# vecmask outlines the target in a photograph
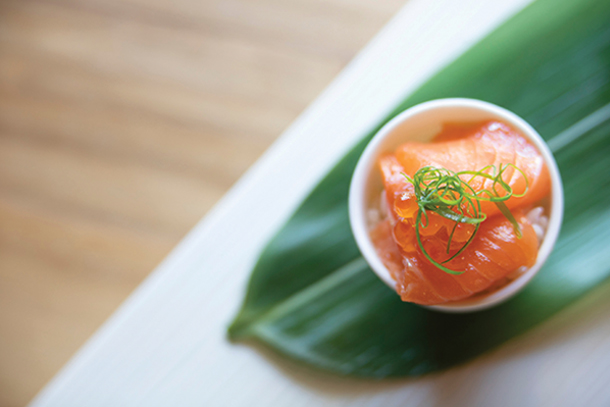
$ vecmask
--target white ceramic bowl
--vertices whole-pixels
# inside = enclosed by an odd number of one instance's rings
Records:
[[[392,152],[400,145],[408,141],[428,142],[440,131],[444,122],[477,122],[496,119],[504,122],[519,131],[535,145],[545,160],[550,173],[551,183],[550,211],[548,227],[540,248],[535,265],[507,285],[489,295],[428,307],[437,311],[462,313],[482,310],[501,303],[517,293],[529,282],[540,269],[550,254],[558,236],[563,216],[563,190],[560,175],[554,157],[541,137],[527,122],[508,110],[484,101],[460,98],[453,98],[429,101],[415,106],[403,112],[388,123],[377,133],[368,145],[359,160],[350,185],[349,202],[349,211],[351,227],[357,243],[365,259],[376,274],[391,288],[395,288],[395,282],[377,254],[369,235],[367,220],[367,210],[376,207],[383,186],[377,164],[378,159],[383,153]]]

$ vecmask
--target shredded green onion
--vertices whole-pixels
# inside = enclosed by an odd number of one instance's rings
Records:
[[[438,268],[450,274],[458,275],[464,272],[450,269],[443,265],[449,262],[461,254],[472,242],[481,224],[488,217],[481,210],[481,201],[493,202],[512,225],[518,238],[522,236],[520,226],[504,202],[513,197],[523,197],[529,189],[529,183],[524,173],[513,164],[499,164],[498,168],[494,165],[487,166],[478,171],[466,171],[454,172],[447,169],[428,166],[420,168],[412,178],[403,172],[402,174],[414,187],[418,208],[415,225],[417,241],[422,252],[428,260]],[[464,245],[454,254],[440,263],[433,259],[423,246],[420,230],[429,224],[428,215],[429,210],[456,223],[451,231],[447,245],[447,254],[449,254],[455,230],[460,223],[475,225],[474,231]],[[515,194],[511,186],[506,183],[501,176],[508,167],[515,169],[524,177],[526,185],[524,192],[520,194]],[[477,191],[470,184],[478,177],[493,181],[491,188]],[[465,182],[461,177],[471,175]]]

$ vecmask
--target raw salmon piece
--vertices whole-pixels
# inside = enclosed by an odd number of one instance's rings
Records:
[[[427,260],[417,245],[411,253],[403,252],[392,237],[392,227],[389,220],[382,222],[372,231],[371,236],[380,257],[396,281],[396,289],[403,301],[413,302],[424,305],[434,305],[452,301],[462,300],[491,287],[495,282],[504,278],[522,266],[531,267],[536,261],[538,250],[538,241],[534,229],[521,210],[512,212],[522,229],[522,238],[517,238],[512,224],[502,216],[496,216],[485,221],[480,228],[471,245],[457,258],[446,264],[450,269],[464,271],[462,275],[451,275],[439,269]],[[429,246],[423,245],[434,257],[439,255]]]
[[[526,195],[522,197],[512,197],[505,202],[509,209],[534,203],[548,195],[550,190],[550,176],[541,154],[519,133],[501,122],[493,121],[464,129],[456,125],[447,125],[433,143],[405,143],[396,150],[395,157],[404,172],[412,177],[421,167],[430,166],[445,168],[455,172],[467,170],[478,171],[489,165],[513,164],[522,171],[527,178],[529,185]],[[522,194],[526,189],[526,182],[522,174],[512,168],[508,168],[503,175],[503,180],[513,188],[514,194]],[[492,189],[492,181],[477,177],[471,182],[474,190]],[[481,210],[489,216],[499,212],[495,204],[491,202],[481,202]],[[497,192],[504,196],[502,189],[497,187]]]

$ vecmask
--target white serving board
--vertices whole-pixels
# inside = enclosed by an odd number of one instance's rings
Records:
[[[333,164],[407,95],[434,73],[531,1],[521,0],[411,0],[304,113],[295,122],[102,327],[33,401],[31,407],[114,406],[389,406],[469,406],[610,405],[610,301],[604,299],[610,291],[606,286],[548,323],[465,366],[422,378],[375,382],[340,378],[299,367],[260,348],[228,343],[225,329],[240,306],[251,267],[264,245]]]

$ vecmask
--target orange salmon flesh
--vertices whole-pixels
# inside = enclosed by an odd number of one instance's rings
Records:
[[[519,269],[531,267],[536,261],[540,241],[525,214],[550,193],[550,175],[542,157],[535,147],[521,134],[504,123],[496,121],[474,124],[447,124],[431,143],[406,143],[397,148],[395,152],[381,157],[379,163],[389,215],[371,230],[370,235],[378,254],[396,282],[396,289],[402,300],[425,305],[436,305],[465,299],[476,294],[496,289],[510,281],[509,277]],[[427,166],[445,168],[454,172],[465,171],[478,171],[490,165],[497,167],[511,163],[521,171],[508,167],[501,178],[511,187],[515,195],[526,194],[521,197],[512,196],[504,202],[520,226],[522,237],[518,237],[514,227],[493,202],[481,201],[481,212],[487,215],[470,244],[460,255],[443,265],[450,269],[464,273],[457,275],[449,274],[437,267],[426,258],[417,241],[415,222],[419,208],[413,185],[406,178],[403,173],[413,177],[420,168]],[[447,247],[455,222],[428,210],[428,219],[424,227],[420,227],[420,237],[425,251],[436,261],[441,263],[457,252],[472,236],[476,228],[472,224],[460,223],[454,230],[448,254]],[[493,182],[480,177],[471,179],[470,186],[476,191],[493,188]]]

